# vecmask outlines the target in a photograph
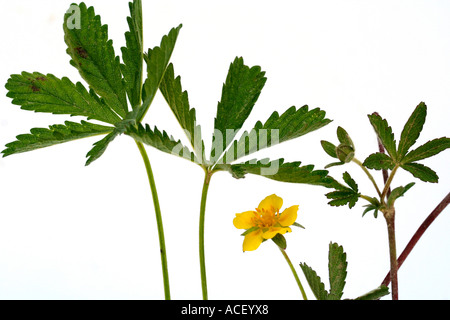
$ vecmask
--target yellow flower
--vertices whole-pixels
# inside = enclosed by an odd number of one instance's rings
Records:
[[[292,232],[290,226],[294,224],[297,218],[298,204],[285,209],[282,213],[279,212],[284,201],[279,197],[274,194],[265,198],[254,211],[248,211],[236,214],[233,223],[236,228],[246,230],[243,245],[243,251],[252,251],[257,249],[264,240],[271,239],[278,234],[284,234],[287,232]]]

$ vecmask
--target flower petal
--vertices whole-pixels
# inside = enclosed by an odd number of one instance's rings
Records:
[[[258,229],[246,235],[244,239],[243,246],[243,251],[251,251],[255,250],[259,247],[263,240],[262,234],[262,230]]]
[[[263,238],[265,239],[269,239],[273,238],[276,234],[284,234],[287,232],[291,232],[291,229],[288,227],[270,227],[269,230],[265,231],[262,235]]]
[[[233,220],[233,224],[236,228],[241,229],[248,229],[254,226],[253,221],[253,217],[255,216],[255,212],[253,211],[247,211],[245,212],[236,214],[236,216]]]
[[[275,213],[281,209],[283,203],[283,199],[279,197],[274,194],[268,196],[259,203],[258,209],[264,209],[269,212]]]
[[[280,215],[278,221],[282,226],[286,227],[292,225],[296,220],[297,219],[298,205],[295,205],[285,209]]]

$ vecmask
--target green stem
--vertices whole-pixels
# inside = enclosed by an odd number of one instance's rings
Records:
[[[165,244],[163,224],[157,192],[153,174],[149,159],[145,149],[142,143],[135,141],[143,159],[146,169],[151,191],[153,200],[156,217],[157,226],[159,238],[160,247],[161,261],[163,276],[165,296],[165,300],[170,300],[170,295],[169,278],[168,271],[167,258]]]
[[[388,232],[389,245],[390,257],[390,274],[392,290],[392,300],[398,300],[398,265],[396,248],[395,229],[395,211],[392,207],[389,211],[384,213],[387,224]]]
[[[380,198],[381,201],[385,201],[382,199],[384,199],[388,192],[390,188],[390,186],[395,175],[397,170],[399,167],[400,166],[396,165],[391,172],[385,184],[385,186],[381,195]]]
[[[206,202],[208,190],[212,173],[209,169],[205,169],[205,177],[203,185],[201,200],[200,210],[199,231],[199,250],[200,264],[201,278],[202,292],[203,300],[208,300],[207,285],[206,270],[205,255],[204,240],[205,220],[205,216]]]
[[[374,186],[379,196],[381,197],[382,193],[380,191],[376,182],[371,174],[367,169],[358,159],[354,158],[353,157],[352,161],[360,166],[362,169],[366,174]]]
[[[306,294],[298,276],[298,275],[292,263],[284,249],[283,249],[277,245],[287,262],[293,274],[298,286],[300,290],[304,300],[308,300]]]

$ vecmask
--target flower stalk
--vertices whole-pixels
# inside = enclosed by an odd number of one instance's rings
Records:
[[[298,286],[301,292],[303,299],[304,300],[308,300],[304,289],[302,285],[298,275],[294,267],[285,250],[286,249],[284,249],[277,245],[277,246],[283,255],[289,266],[292,272]]]

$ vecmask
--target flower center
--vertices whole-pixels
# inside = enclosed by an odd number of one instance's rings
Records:
[[[256,226],[260,228],[265,228],[274,226],[277,222],[278,218],[278,214],[277,216],[278,211],[275,211],[272,207],[272,210],[267,210],[263,208],[261,209],[256,208],[255,215],[253,219],[253,224]]]

